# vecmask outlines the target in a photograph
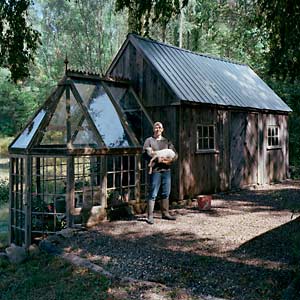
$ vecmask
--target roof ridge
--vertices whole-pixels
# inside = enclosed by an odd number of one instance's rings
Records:
[[[128,34],[134,37],[145,41],[148,42],[159,44],[166,47],[173,48],[177,50],[183,51],[200,56],[207,58],[230,63],[244,66],[248,66],[247,64],[235,61],[228,58],[225,58],[216,56],[209,54],[205,54],[197,52],[192,51],[184,48],[182,48],[169,44],[158,41],[151,38],[149,38],[143,37],[133,33]]]

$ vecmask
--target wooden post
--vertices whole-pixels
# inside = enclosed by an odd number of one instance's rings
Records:
[[[137,154],[136,156],[135,154],[135,199],[137,202],[141,202],[140,196],[141,182],[140,178],[141,166],[141,154]]]
[[[25,223],[25,248],[28,249],[31,244],[31,232],[32,228],[31,223],[31,195],[32,175],[32,157],[30,156],[26,156],[25,159],[25,189],[24,193],[25,199],[24,205]]]
[[[264,131],[263,120],[263,116],[260,112],[258,115],[258,159],[257,157],[258,165],[258,180],[257,180],[260,185],[264,184],[264,170],[265,166],[264,147]]]
[[[67,178],[66,197],[66,209],[67,225],[68,227],[72,227],[73,223],[73,215],[72,213],[74,209],[75,203],[74,194],[75,190],[74,183],[74,157],[72,156],[68,156],[67,159]]]
[[[15,197],[13,196],[14,190],[14,176],[12,175],[14,168],[15,162],[15,158],[11,157],[10,156],[9,171],[9,187],[10,185],[9,194],[9,244],[11,244],[13,242],[12,237],[12,209],[15,208]],[[12,201],[14,201],[14,203],[12,206]]]

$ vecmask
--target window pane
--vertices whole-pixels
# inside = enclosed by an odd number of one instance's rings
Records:
[[[209,126],[209,137],[214,137],[214,127],[213,126]]]
[[[271,146],[272,144],[272,138],[270,137],[268,137],[268,145]]]
[[[97,128],[99,133],[102,137],[105,143],[109,147],[120,148],[134,146],[130,139],[125,130],[114,107],[109,98],[100,85],[95,96],[90,102],[88,108],[90,114]]]
[[[46,113],[46,111],[42,109],[33,120],[25,129],[15,142],[13,143],[12,148],[26,148],[29,144],[42,120]]]
[[[272,125],[274,126],[269,126],[268,129],[268,146],[278,146],[279,144],[279,128],[280,127]]]
[[[203,126],[203,137],[208,137],[208,126]]]
[[[214,149],[214,140],[215,139],[211,138],[209,140],[209,147],[210,149]]]
[[[66,100],[65,92],[64,94],[61,98],[51,119],[48,126],[47,127],[43,138],[41,142],[41,144],[45,145],[54,144],[66,144],[67,140],[66,133],[66,103],[65,98]]]
[[[202,126],[198,126],[198,137],[201,138],[203,137],[203,127]]]
[[[74,134],[72,144],[73,144],[75,148],[90,147],[94,147],[92,148],[98,147],[97,139],[96,138],[94,133],[89,125],[86,120],[85,120],[81,126],[76,129],[78,130],[73,133]]]
[[[144,143],[144,139],[142,137],[142,120],[141,111],[127,111],[126,113],[125,111],[125,115],[129,125],[131,127],[140,143]]]
[[[123,110],[132,109],[140,109],[140,107],[135,98],[128,90],[125,95],[121,98],[119,102]]]
[[[74,80],[75,86],[83,101],[86,105],[88,104],[92,97],[96,89],[96,85],[92,83],[82,82],[78,80]]]
[[[202,137],[199,141],[199,146],[200,148],[198,149],[204,149],[204,144],[203,139]]]
[[[106,84],[110,92],[115,100],[119,103],[122,98],[126,92],[126,88],[120,87],[115,86],[114,83],[107,83],[106,81]]]
[[[203,147],[204,149],[208,149],[208,139],[204,138],[203,143]]]

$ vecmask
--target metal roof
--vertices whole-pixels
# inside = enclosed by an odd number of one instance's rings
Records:
[[[137,47],[138,47],[159,73],[178,97],[179,100],[201,103],[267,110],[272,110],[288,112],[292,111],[289,107],[249,66],[196,53],[183,49],[140,37],[136,35],[130,34],[128,39]]]

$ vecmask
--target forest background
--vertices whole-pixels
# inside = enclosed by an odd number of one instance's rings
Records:
[[[64,73],[64,60],[67,55],[70,69],[80,70],[103,74],[124,41],[128,32],[132,32],[193,51],[225,58],[247,64],[293,109],[289,119],[290,147],[290,162],[294,176],[300,168],[300,5],[299,1],[291,0],[112,0],[0,0],[0,138],[15,136],[22,128],[33,113],[45,100]]]

